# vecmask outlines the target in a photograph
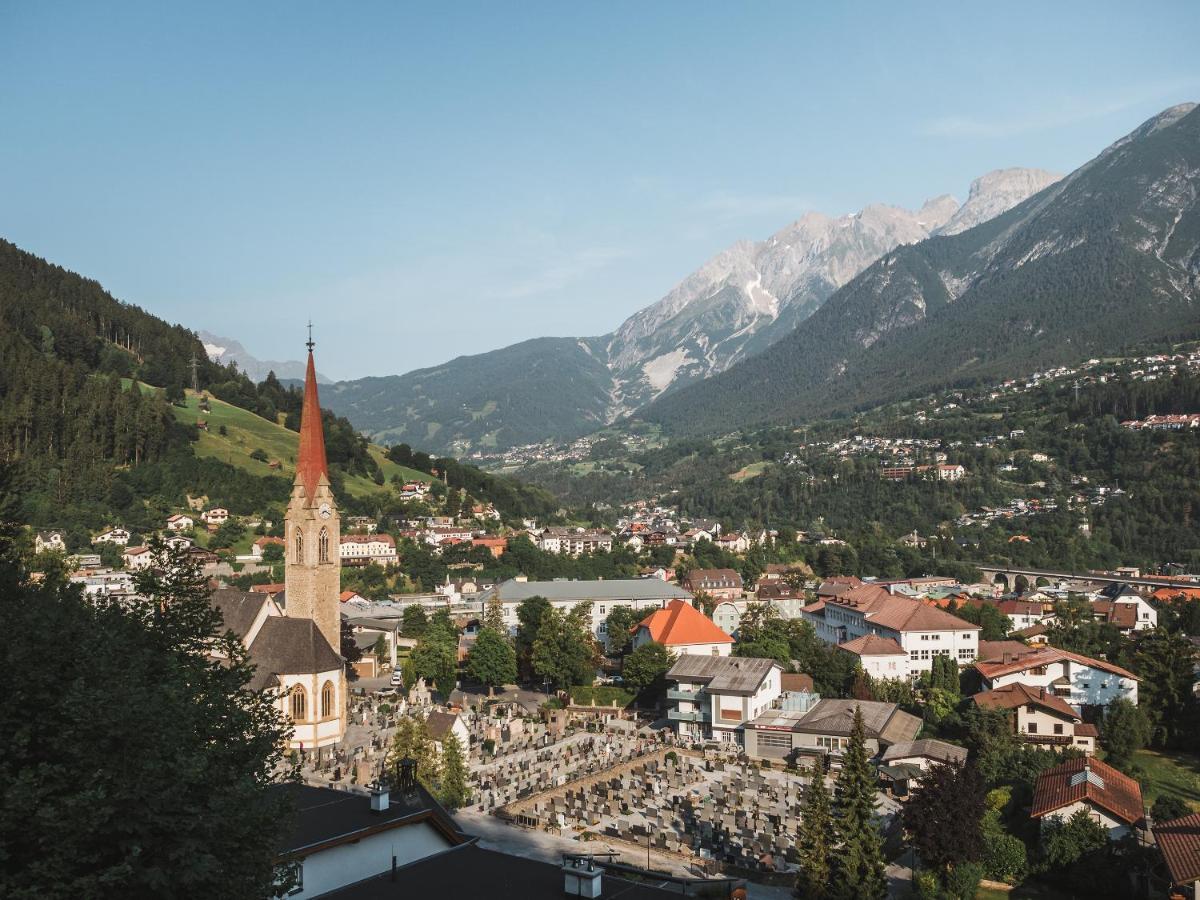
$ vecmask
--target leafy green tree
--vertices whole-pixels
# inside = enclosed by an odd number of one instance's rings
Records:
[[[1118,698],[1110,703],[1106,710],[1102,725],[1102,742],[1108,754],[1108,761],[1115,765],[1124,766],[1130,763],[1134,754],[1148,743],[1152,726],[1145,712],[1125,698]]]
[[[598,653],[587,623],[590,616],[590,604],[585,602],[578,605],[568,613],[564,614],[554,609],[547,610],[542,616],[532,651],[532,665],[535,673],[550,680],[555,686],[564,689],[573,685],[590,683],[592,671],[596,665]]]
[[[356,681],[359,676],[353,664],[361,661],[363,654],[356,641],[353,629],[346,619],[342,619],[340,623],[339,641],[340,645],[339,650],[344,660],[346,674],[348,681]]]
[[[985,811],[985,794],[983,781],[974,766],[954,763],[934,765],[926,771],[902,809],[902,823],[912,845],[925,864],[938,870],[943,878],[953,867],[980,859],[983,847],[981,821]]]
[[[232,547],[245,536],[245,525],[231,516],[216,530],[212,537],[211,547],[224,548]]]
[[[1065,822],[1060,818],[1052,818],[1044,823],[1042,839],[1043,855],[1048,866],[1064,869],[1088,854],[1106,847],[1108,843],[1108,834],[1103,825],[1091,818],[1087,810],[1079,809]]]
[[[629,606],[625,605],[619,605],[612,608],[605,619],[606,627],[606,643],[609,653],[621,653],[627,650],[632,638],[631,630],[645,617]]]
[[[516,658],[513,648],[502,635],[489,627],[481,629],[468,655],[466,663],[467,671],[471,678],[489,687],[489,697],[493,695],[494,688],[515,682],[517,677]]]
[[[875,817],[875,776],[865,747],[865,732],[861,708],[856,706],[850,739],[843,759],[843,765],[835,784],[833,809],[836,844],[832,857],[831,897],[841,900],[856,898],[882,898],[886,896],[887,886],[881,836]]]
[[[183,554],[167,551],[169,574],[147,571],[137,578],[138,591],[149,603],[108,602],[105,598],[83,599],[80,589],[54,577],[37,584],[26,579],[11,545],[12,528],[0,525],[0,620],[8,639],[0,656],[0,678],[6,686],[0,705],[0,784],[0,895],[16,898],[179,896],[264,897],[272,894],[275,855],[290,818],[281,795],[272,790],[288,730],[269,694],[248,689],[253,670],[241,640],[223,628],[203,578]],[[56,678],[37,678],[47,617],[62,640],[87,652],[59,658]]]
[[[498,596],[493,596],[485,606],[482,619],[482,627],[489,629],[499,635],[507,635],[508,630],[504,622],[503,605]]]
[[[438,798],[443,805],[451,810],[458,809],[469,801],[471,794],[468,782],[468,775],[462,747],[457,736],[448,732],[442,742],[442,753],[438,794]]]
[[[455,686],[457,670],[457,646],[440,640],[431,641],[426,638],[421,641],[410,655],[417,675],[432,683],[443,696],[448,696]]]
[[[1151,810],[1151,815],[1155,823],[1159,823],[1176,819],[1191,813],[1191,808],[1185,800],[1175,794],[1162,793],[1156,799]]]
[[[272,543],[267,545],[264,549],[262,555],[263,562],[274,563],[283,562],[284,558],[284,549],[282,545]]]
[[[416,778],[429,790],[436,793],[438,780],[440,776],[440,765],[431,739],[425,721],[413,716],[402,716],[398,722],[386,763],[389,771],[396,771],[401,761],[407,758],[416,761]]]
[[[418,604],[411,604],[404,609],[402,616],[402,631],[405,636],[419,638],[424,634],[428,624],[427,614],[423,607]]]
[[[800,826],[797,833],[795,850],[798,858],[798,870],[796,884],[796,896],[805,900],[824,900],[830,893],[832,846],[834,827],[828,789],[825,783],[825,774],[821,766],[814,762],[809,772],[810,781],[805,791]]]
[[[675,655],[664,645],[654,640],[638,647],[625,657],[622,667],[622,675],[627,686],[644,697],[647,701],[658,700],[665,689],[665,676],[675,659]]]
[[[543,617],[552,611],[552,605],[546,597],[534,596],[524,600],[518,605],[517,612],[518,626],[515,643],[519,672],[526,677],[530,677],[534,672],[532,660],[534,643],[539,633]],[[509,548],[514,547],[514,542],[510,541]]]

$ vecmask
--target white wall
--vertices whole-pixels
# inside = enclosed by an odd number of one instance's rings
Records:
[[[1029,669],[997,677],[991,681],[991,687],[995,688],[1018,682],[1034,687],[1045,687],[1052,690],[1051,683],[1065,674],[1070,681],[1070,696],[1062,697],[1070,706],[1077,707],[1084,705],[1107,705],[1115,699],[1122,697],[1137,705],[1137,681],[1069,660],[1048,664],[1044,674],[1036,675]]]
[[[391,870],[393,855],[399,867],[448,849],[450,844],[428,823],[422,822],[392,829],[316,853],[303,860],[303,889],[288,897],[299,900],[318,896]],[[363,796],[361,800],[365,808],[369,803],[369,798]]]

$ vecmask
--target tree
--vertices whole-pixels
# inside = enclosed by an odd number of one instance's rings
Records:
[[[497,596],[493,596],[485,606],[482,619],[482,627],[490,630],[500,635],[506,635],[508,631],[504,621],[502,600]]]
[[[457,671],[457,641],[451,642],[441,639],[430,640],[428,633],[412,652],[411,657],[416,674],[432,683],[443,696],[448,696],[455,686]]]
[[[493,695],[493,689],[516,681],[517,673],[515,652],[507,640],[490,627],[484,627],[479,633],[474,644],[469,652],[466,663],[468,676],[489,687],[489,697]]]
[[[533,645],[531,662],[535,673],[550,680],[556,686],[564,689],[576,684],[590,683],[592,670],[596,663],[598,654],[587,622],[590,616],[590,603],[584,602],[565,614],[553,609],[547,610],[541,617],[540,625]]]
[[[458,737],[449,731],[442,742],[442,754],[438,798],[445,807],[452,810],[457,809],[469,801],[471,794],[468,782],[468,775],[463,753]]]
[[[389,771],[396,771],[401,761],[407,758],[416,761],[416,778],[431,792],[436,791],[440,770],[439,763],[425,721],[411,716],[404,716],[399,719],[393,740],[386,762]]]
[[[815,761],[810,770],[810,781],[805,792],[800,825],[797,835],[795,848],[798,859],[798,870],[796,884],[796,896],[810,900],[822,900],[830,894],[833,822],[829,794],[825,781],[825,773],[820,765]]]
[[[212,538],[210,546],[218,548],[230,548],[245,536],[245,527],[235,518],[231,517],[218,527]]]
[[[623,662],[622,673],[625,684],[637,693],[645,695],[647,700],[657,701],[665,687],[665,676],[675,659],[674,654],[664,645],[655,640],[642,645],[626,656]]]
[[[1087,810],[1081,808],[1065,821],[1058,817],[1053,817],[1046,821],[1043,830],[1043,854],[1047,863],[1054,868],[1066,868],[1087,854],[1106,847],[1108,843],[1108,834],[1103,825],[1092,819]]]
[[[284,550],[283,545],[272,543],[265,546],[262,556],[263,562],[273,563],[282,562],[284,559]]]
[[[1118,698],[1110,703],[1106,710],[1102,724],[1102,741],[1111,763],[1120,766],[1128,765],[1135,753],[1146,745],[1150,737],[1151,725],[1145,712],[1125,698]]]
[[[1183,736],[1186,725],[1194,721],[1197,701],[1192,690],[1192,669],[1195,649],[1183,634],[1170,634],[1160,627],[1140,636],[1133,657],[1133,667],[1141,679],[1139,686],[1139,705],[1148,715],[1151,725],[1151,741],[1156,745],[1174,744]]]
[[[834,831],[837,843],[832,856],[831,896],[840,900],[856,898],[882,898],[886,896],[887,886],[881,836],[875,818],[875,778],[865,746],[865,732],[861,708],[856,705],[850,739],[834,789]]]
[[[534,596],[521,601],[517,609],[518,627],[515,642],[519,671],[526,677],[533,675],[533,646],[540,630],[543,617],[554,609],[546,597]],[[510,541],[509,548],[513,548],[516,542]]]
[[[59,577],[36,584],[26,579],[11,546],[10,528],[0,525],[0,622],[8,639],[0,655],[0,679],[6,687],[0,700],[0,784],[0,896],[36,898],[159,896],[163,895],[259,898],[273,894],[274,857],[288,827],[284,796],[272,790],[288,731],[270,694],[248,689],[254,672],[240,639],[223,628],[202,576],[181,552],[165,551],[169,573],[145,572],[137,577],[138,594],[152,599],[145,603],[110,602],[102,597],[88,599]],[[47,616],[59,639],[88,651],[59,659],[55,679],[37,678]]]
[[[631,631],[644,617],[628,605],[619,605],[612,608],[605,619],[606,627],[606,645],[609,653],[622,653],[628,649],[632,636]]]
[[[1157,797],[1151,809],[1151,815],[1155,823],[1159,823],[1179,818],[1192,813],[1191,809],[1187,802],[1177,795],[1164,793]]]
[[[418,604],[411,604],[404,609],[402,616],[402,631],[405,636],[418,638],[423,635],[428,624],[427,614],[423,607]]]
[[[345,661],[346,676],[349,681],[356,681],[359,676],[353,664],[362,660],[362,652],[356,643],[353,628],[346,619],[340,619],[340,653]]]
[[[943,878],[950,869],[963,863],[979,860],[983,847],[981,820],[985,811],[985,794],[983,781],[974,766],[952,763],[934,765],[923,775],[902,810],[902,823],[913,847],[926,864],[939,870]]]

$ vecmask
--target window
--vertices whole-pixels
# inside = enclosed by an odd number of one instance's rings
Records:
[[[320,532],[318,542],[318,555],[320,563],[329,563],[329,536],[327,528],[323,527]]]
[[[1059,723],[1054,723],[1053,728],[1054,734],[1059,735],[1063,735],[1063,725]]]
[[[326,681],[322,687],[321,696],[321,714],[322,718],[329,718],[335,716],[334,701],[335,692],[331,681]]]
[[[910,652],[910,661],[917,661],[919,658],[919,653],[916,649]]]
[[[1027,732],[1030,734],[1037,734],[1038,730],[1037,723],[1033,721],[1027,722]]]
[[[770,747],[774,748],[791,749],[791,737],[789,733],[777,733],[761,731],[757,731],[757,743],[760,748]]]
[[[303,533],[298,527],[295,532],[294,544],[295,548],[295,557],[294,561],[297,563],[303,563],[303,556],[304,544]]]
[[[307,716],[307,701],[305,689],[300,685],[296,685],[291,692],[290,699],[291,717],[293,721],[304,721]]]

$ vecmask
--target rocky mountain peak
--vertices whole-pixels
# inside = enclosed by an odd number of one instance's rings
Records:
[[[967,200],[936,233],[944,235],[956,234],[997,216],[1061,179],[1061,175],[1039,169],[1019,168],[1009,168],[990,171],[971,182]]]

